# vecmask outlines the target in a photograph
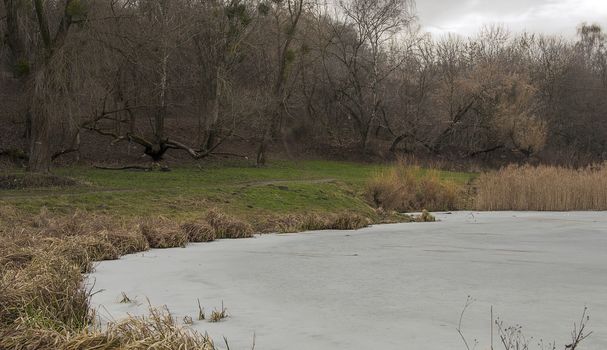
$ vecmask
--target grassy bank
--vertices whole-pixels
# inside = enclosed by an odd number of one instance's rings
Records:
[[[255,168],[243,163],[203,168],[189,167],[176,168],[169,172],[112,171],[80,167],[57,169],[56,176],[48,179],[26,177],[21,171],[13,169],[4,173],[0,182],[6,189],[0,191],[0,349],[136,349],[215,348],[209,339],[180,328],[165,310],[152,310],[148,318],[131,318],[102,330],[95,326],[88,305],[89,291],[82,288],[82,273],[91,271],[93,261],[115,259],[122,255],[154,248],[180,247],[190,242],[207,242],[215,239],[248,237],[257,232],[290,232],[321,229],[357,229],[372,223],[411,220],[407,216],[376,209],[364,198],[369,179],[386,167],[353,163],[309,161],[277,163],[267,168]],[[460,173],[435,172],[436,179],[464,184],[472,175]],[[424,178],[425,171],[418,168],[414,176]]]
[[[281,214],[298,213],[311,211],[326,212],[353,211],[371,214],[371,209],[363,197],[367,181],[378,171],[387,167],[377,165],[341,162],[317,161],[298,162],[280,162],[265,168],[256,168],[247,163],[237,163],[230,166],[215,166],[203,168],[191,167],[178,167],[169,172],[113,171],[82,167],[56,169],[56,174],[76,180],[78,185],[59,188],[34,188],[2,190],[0,194],[0,205],[9,205],[36,215],[43,207],[54,213],[70,213],[76,209],[105,214],[131,217],[154,214],[180,219],[195,217],[210,207],[216,207],[245,218],[277,213]],[[440,179],[450,179],[463,185],[474,175],[464,173],[438,172]],[[418,176],[424,176],[424,171],[420,170]]]

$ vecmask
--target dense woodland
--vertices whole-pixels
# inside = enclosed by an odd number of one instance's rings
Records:
[[[467,38],[451,35],[436,37],[422,31],[415,15],[415,4],[407,0],[342,0],[330,3],[311,0],[2,0],[0,7],[0,154],[24,164],[33,172],[48,172],[53,162],[81,160],[130,162],[134,160],[201,159],[216,154],[253,156],[261,166],[271,152],[285,152],[292,156],[311,151],[361,157],[387,157],[403,154],[459,160],[528,161],[578,165],[607,160],[607,38],[599,25],[581,24],[574,39],[529,33],[515,34],[500,26],[480,28],[477,35]]]

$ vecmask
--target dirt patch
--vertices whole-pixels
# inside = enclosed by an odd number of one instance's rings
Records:
[[[49,174],[10,174],[6,175],[0,175],[0,189],[20,189],[31,188],[54,187],[66,187],[78,185],[78,181],[71,178],[58,176]]]
[[[317,184],[332,183],[338,180],[331,178],[326,178],[324,179],[300,180],[276,180],[258,181],[254,181],[244,182],[240,184],[246,187],[253,186],[266,186],[270,185],[275,186],[282,190],[288,190],[287,184]]]

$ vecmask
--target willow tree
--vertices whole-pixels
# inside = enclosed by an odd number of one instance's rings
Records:
[[[52,135],[54,127],[61,122],[58,118],[65,117],[54,114],[55,104],[60,102],[52,99],[58,92],[69,93],[70,83],[60,67],[68,67],[72,63],[63,61],[66,57],[62,55],[62,51],[67,41],[73,23],[84,23],[86,16],[86,8],[79,0],[53,1],[33,0],[34,21],[26,26],[19,26],[30,15],[26,9],[20,9],[17,1],[11,0],[5,0],[5,6],[7,10],[7,22],[11,29],[10,42],[15,58],[15,62],[21,74],[26,75],[30,85],[29,92],[29,109],[28,114],[31,118],[28,171],[45,173],[50,171],[51,162],[53,155],[53,142]],[[26,42],[24,37],[31,38],[31,42]]]

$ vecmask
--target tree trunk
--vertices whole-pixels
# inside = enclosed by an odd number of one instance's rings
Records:
[[[27,169],[29,172],[46,173],[50,172],[51,161],[52,151],[51,153],[50,134],[50,122],[47,115],[42,114],[34,114],[33,119],[31,133],[32,131],[30,146],[29,160]]]
[[[402,134],[400,135],[394,139],[391,145],[390,150],[391,153],[396,153],[396,151],[401,142],[406,138],[406,134]]]
[[[368,149],[369,142],[370,124],[370,120],[368,124],[367,122],[364,127],[363,127],[361,131],[360,147],[362,154],[367,153]]]
[[[205,147],[207,150],[212,148],[215,144],[216,132],[217,124],[219,120],[219,114],[221,95],[221,89],[220,82],[221,74],[221,69],[218,67],[215,76],[215,80],[212,87],[212,92],[210,100],[208,103],[207,111],[209,111],[209,116],[206,120],[206,138]]]

